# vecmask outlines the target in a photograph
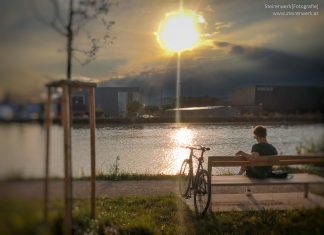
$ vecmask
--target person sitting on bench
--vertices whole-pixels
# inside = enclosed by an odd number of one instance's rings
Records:
[[[256,160],[258,156],[262,156],[277,155],[278,153],[275,147],[267,142],[267,132],[266,128],[260,125],[257,125],[253,130],[254,138],[256,139],[257,143],[252,146],[251,154],[246,153],[242,151],[238,151],[235,155],[237,156],[241,156],[252,162]],[[249,167],[242,166],[238,174],[242,175],[245,171],[247,176],[253,178],[264,179],[272,176],[272,167],[270,166],[247,166]]]

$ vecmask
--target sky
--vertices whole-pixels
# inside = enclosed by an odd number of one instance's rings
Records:
[[[205,22],[200,25],[201,42],[197,48],[181,53],[181,94],[187,96],[203,96],[226,97],[233,91],[243,87],[259,85],[293,85],[324,86],[324,2],[320,0],[193,0],[183,0],[184,8],[195,12],[203,17]],[[112,6],[106,20],[116,22],[109,32],[110,38],[115,38],[112,44],[106,43],[96,55],[96,59],[87,65],[83,65],[84,56],[77,52],[73,61],[73,78],[98,81],[106,81],[109,86],[138,86],[143,89],[146,100],[155,100],[158,96],[169,97],[175,95],[176,73],[176,54],[167,53],[160,47],[155,34],[161,21],[168,12],[176,11],[179,7],[179,0],[119,0],[117,5]],[[52,80],[65,78],[66,62],[65,46],[67,39],[48,26],[36,19],[31,0],[0,0],[0,98],[9,93],[20,99],[38,99],[44,97],[44,84]],[[265,8],[273,4],[281,5],[294,4],[317,4],[319,9],[295,9],[291,12],[318,12],[318,16],[273,16],[274,9]],[[86,36],[88,32],[100,40],[105,34],[104,28],[96,21],[88,24],[85,29],[75,39],[75,47],[81,50],[90,46]],[[34,0],[44,16],[51,19],[53,12],[50,1]],[[64,5],[65,0],[59,0]]]

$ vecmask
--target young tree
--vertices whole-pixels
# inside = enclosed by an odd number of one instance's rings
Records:
[[[44,1],[31,0],[35,15],[40,21],[48,25],[60,34],[66,38],[67,67],[66,72],[67,79],[71,80],[72,70],[72,58],[78,58],[74,55],[78,52],[84,54],[86,58],[83,62],[83,64],[89,63],[90,61],[94,60],[97,53],[100,48],[107,43],[113,43],[115,38],[110,35],[111,28],[115,22],[113,21],[108,21],[106,18],[112,6],[117,4],[116,0],[47,0],[46,3],[50,3],[52,14],[50,18],[43,15],[46,14],[41,12],[41,4],[44,4]],[[96,20],[103,26],[104,30],[102,37],[98,38],[92,37],[91,32],[87,31],[86,27],[90,22]],[[87,49],[76,47],[75,39],[79,34],[83,30],[90,43],[90,47]]]
[[[141,110],[142,106],[142,104],[140,102],[136,101],[133,101],[129,102],[127,106],[128,116],[132,117],[137,115],[140,110]]]

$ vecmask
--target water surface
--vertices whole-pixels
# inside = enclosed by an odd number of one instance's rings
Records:
[[[110,173],[118,155],[120,159],[118,163],[120,171],[136,173],[149,173],[176,174],[184,158],[188,155],[189,151],[178,147],[187,144],[191,145],[200,144],[212,147],[206,155],[232,155],[238,150],[249,152],[251,147],[255,142],[252,132],[253,125],[231,124],[226,125],[212,124],[196,124],[186,125],[164,124],[148,124],[144,125],[114,126],[101,127],[96,129],[96,146],[97,172]],[[35,124],[0,124],[0,156],[1,160],[0,173],[1,178],[17,175],[29,177],[40,177],[44,175],[45,130],[42,126]],[[307,124],[303,125],[268,125],[268,141],[277,147],[279,154],[296,154],[296,147],[308,140],[319,141],[324,132],[324,124]],[[72,146],[73,176],[90,175],[90,131],[86,128],[73,128],[72,133]],[[63,130],[61,126],[53,126],[51,136],[50,176],[63,176]],[[214,170],[218,172],[236,172],[238,168],[222,168]]]

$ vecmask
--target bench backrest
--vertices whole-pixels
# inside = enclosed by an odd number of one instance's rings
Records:
[[[324,154],[317,155],[286,155],[264,156],[259,156],[256,161],[251,162],[247,160],[243,157],[229,156],[208,156],[208,169],[211,169],[212,167],[229,166],[259,166],[282,165],[289,165],[310,164],[319,163],[324,164]]]

